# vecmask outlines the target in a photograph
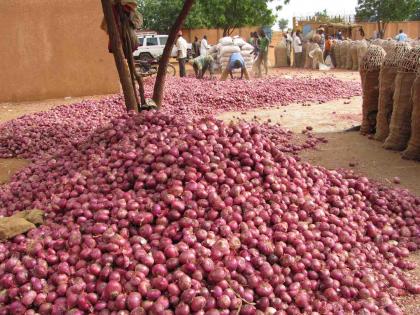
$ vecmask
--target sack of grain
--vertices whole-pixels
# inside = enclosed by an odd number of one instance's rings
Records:
[[[219,52],[219,56],[223,57],[228,56],[230,57],[231,54],[238,52],[242,51],[241,50],[238,46],[232,45],[230,46],[222,46]]]
[[[341,68],[345,69],[347,65],[347,57],[349,46],[349,41],[345,40],[346,41],[343,41],[341,46],[340,53],[340,60]]]
[[[251,44],[247,43],[241,47],[241,51],[248,51],[252,52],[254,49],[254,48]]]
[[[346,64],[346,69],[348,70],[352,70],[353,66],[352,53],[352,43],[349,43],[347,47]]]
[[[375,45],[371,45],[363,59],[360,68],[360,73],[362,84],[363,99],[362,112],[363,118],[360,132],[363,134],[374,133],[376,125],[376,116],[378,108],[379,86],[379,74],[381,65],[385,56],[385,51],[380,47]]]
[[[390,125],[389,135],[385,141],[384,146],[385,149],[401,151],[407,147],[411,132],[411,116],[413,108],[413,101],[411,91],[416,75],[416,68],[419,63],[420,53],[420,46],[408,51],[400,61],[398,65],[398,71],[395,82],[395,87],[393,109]]]
[[[233,45],[233,40],[232,38],[228,36],[229,37],[224,37],[219,40],[219,42],[222,46],[226,46]]]
[[[357,54],[359,43],[357,42],[353,42],[351,45],[350,50],[352,61],[352,70],[356,71],[357,70],[358,70],[359,63],[358,62],[358,54]]]
[[[241,37],[237,37],[233,39],[233,44],[240,47],[245,46],[243,45],[247,44]]]
[[[361,63],[363,58],[367,51],[368,47],[368,42],[367,44],[366,40],[363,40],[359,42],[357,49],[357,53],[358,65],[360,66]]]
[[[406,150],[402,154],[403,158],[409,159],[416,160],[420,161],[420,66],[418,66],[417,75],[412,87],[412,98],[413,108],[411,120],[411,134],[409,142]]]
[[[334,49],[333,52],[336,64],[336,68],[340,68],[342,67],[341,62],[341,49],[342,43],[341,41],[337,41]]]
[[[311,69],[313,66],[313,61],[311,57],[310,58],[309,53],[317,48],[319,48],[319,45],[315,43],[309,43],[306,48],[305,59],[305,61],[304,68]]]
[[[315,47],[312,51],[309,52],[309,56],[312,60],[312,68],[314,69],[318,69],[320,68],[320,64],[323,63],[323,54],[321,48],[317,45],[319,47]]]
[[[410,48],[408,44],[404,43],[399,43],[386,55],[381,68],[379,82],[380,83],[377,122],[375,137],[376,140],[383,142],[388,137],[389,131],[389,125],[391,120],[393,105],[393,99],[395,84],[395,80],[398,68],[398,63],[408,51]]]

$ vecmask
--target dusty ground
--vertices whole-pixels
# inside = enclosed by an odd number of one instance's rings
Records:
[[[329,140],[327,144],[320,145],[317,150],[310,150],[302,153],[301,157],[315,165],[319,165],[329,168],[350,168],[349,163],[355,164],[354,171],[385,184],[409,189],[413,193],[420,196],[420,163],[402,160],[397,152],[392,152],[382,149],[380,143],[362,136],[357,132],[345,132],[343,131],[358,124],[361,119],[361,97],[355,97],[349,100],[338,100],[322,104],[307,104],[303,106],[299,104],[275,107],[268,109],[250,111],[244,114],[237,112],[224,113],[219,116],[222,120],[253,119],[255,115],[262,120],[270,120],[274,123],[279,123],[284,127],[298,133],[310,125],[315,133],[323,136]],[[72,98],[30,103],[6,103],[0,104],[0,123],[27,114],[50,109],[58,105],[74,103],[86,98]],[[331,71],[325,72],[289,69],[271,69],[269,74],[282,76],[307,75],[314,77],[329,75],[345,80],[359,80],[359,73],[350,71]],[[0,184],[8,180],[12,174],[27,165],[27,161],[16,159],[0,159]],[[420,297],[409,296],[400,299],[406,315],[420,315]],[[410,273],[420,280],[420,252],[411,255],[410,259],[416,261],[418,267]],[[401,180],[401,184],[397,185],[391,182],[397,175]],[[187,65],[189,72],[193,70]]]

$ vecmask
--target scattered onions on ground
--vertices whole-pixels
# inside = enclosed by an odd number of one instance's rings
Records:
[[[15,176],[9,184],[0,187],[0,215],[10,215],[15,211],[33,208],[45,209],[47,215],[45,224],[0,245],[0,314],[48,314],[240,314],[346,314],[402,314],[393,297],[420,292],[420,287],[403,273],[415,266],[405,258],[420,246],[420,199],[401,189],[395,190],[380,186],[349,171],[331,171],[299,162],[291,155],[280,150],[261,126],[253,123],[226,124],[210,118],[194,122],[170,115],[151,111],[137,115],[125,115],[93,133],[89,140],[76,146],[61,149],[54,157],[41,157]]]
[[[360,84],[353,82],[346,82],[331,78],[314,79],[310,78],[296,78],[292,79],[278,78],[267,78],[263,80],[242,81],[238,80],[222,82],[215,80],[197,80],[193,78],[168,78],[165,87],[165,96],[162,111],[185,118],[201,117],[227,111],[237,111],[257,108],[262,106],[283,105],[299,102],[315,101],[320,103],[336,99],[360,95]],[[73,145],[82,142],[89,137],[96,128],[103,127],[112,119],[121,116],[125,111],[121,97],[114,96],[98,100],[91,100],[71,105],[60,106],[47,112],[42,112],[21,117],[0,125],[0,157],[6,158],[10,157],[35,158],[44,152],[54,154],[60,146]],[[149,79],[146,83],[147,92],[150,97],[153,80]]]

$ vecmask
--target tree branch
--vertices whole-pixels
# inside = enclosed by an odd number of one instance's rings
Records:
[[[163,54],[159,62],[159,66],[157,75],[154,87],[153,99],[157,106],[160,107],[162,102],[163,94],[163,90],[165,82],[166,73],[167,69],[167,65],[169,61],[173,46],[175,42],[177,34],[181,28],[195,0],[185,0],[183,7],[171,29],[168,38],[167,42],[164,49]]]

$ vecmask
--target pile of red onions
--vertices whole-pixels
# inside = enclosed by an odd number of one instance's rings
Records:
[[[391,190],[346,171],[332,171],[298,162],[290,155],[279,150],[258,124],[227,124],[208,118],[194,122],[157,112],[147,112],[139,115],[126,115],[113,121],[111,125],[96,131],[87,142],[60,150],[54,158],[42,157],[16,175],[10,183],[0,187],[0,215],[9,215],[18,210],[40,208],[47,212],[46,223],[40,227],[0,245],[0,314],[165,314],[187,315],[244,314],[402,314],[393,297],[420,292],[420,287],[403,273],[415,267],[405,258],[420,246],[420,200],[403,190]]]
[[[5,158],[13,157],[30,158],[34,158],[45,152],[56,153],[60,146],[64,146],[78,143],[84,140],[97,128],[109,123],[111,119],[122,115],[125,111],[124,105],[121,101],[121,97],[114,96],[105,98],[100,100],[88,100],[69,105],[63,105],[51,110],[23,116],[0,125],[0,157]]]
[[[361,95],[360,83],[353,81],[344,81],[328,76],[321,78],[316,78],[296,76],[292,78],[272,77],[266,77],[261,79],[243,80],[233,80],[221,81],[217,79],[208,79],[200,80],[190,77],[181,78],[167,77],[165,85],[164,110],[169,113],[188,117],[212,115],[228,111],[240,111],[276,105],[288,105],[294,103],[304,103],[311,102],[324,103],[331,100]],[[150,79],[146,81],[146,90],[148,97],[152,95],[154,80]]]
[[[349,97],[360,94],[360,87],[358,83],[341,81],[333,78],[324,78],[320,79],[302,78],[287,79],[275,77],[262,80],[241,81],[237,80],[222,82],[215,80],[197,80],[193,78],[167,78],[163,108],[164,112],[187,118],[200,117],[225,111],[237,111],[272,105],[286,105],[297,102],[316,101],[320,103],[334,99]],[[72,145],[82,142],[91,135],[96,128],[105,126],[113,118],[119,117],[125,111],[121,97],[114,96],[98,100],[85,101],[71,105],[61,106],[49,111],[24,116],[0,125],[0,157],[6,158],[10,157],[35,158],[44,152],[53,154],[62,146]],[[152,80],[147,80],[146,86],[147,94],[151,97]]]

